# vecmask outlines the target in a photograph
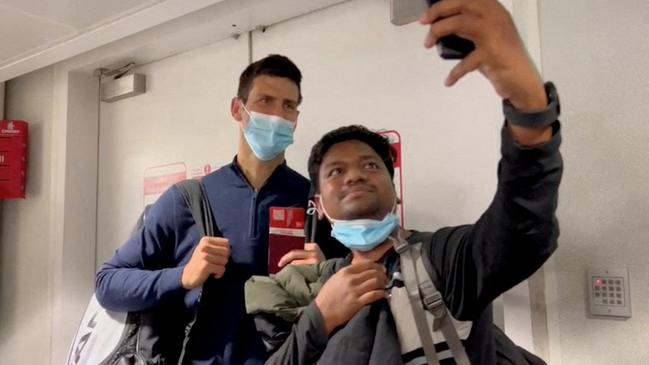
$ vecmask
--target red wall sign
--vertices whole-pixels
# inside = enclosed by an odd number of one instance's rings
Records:
[[[402,143],[400,134],[395,130],[389,130],[387,131],[380,131],[379,133],[388,139],[396,154],[394,164],[394,177],[393,181],[395,185],[395,189],[401,202],[397,212],[400,218],[401,224],[403,227],[405,224],[404,203],[403,190],[403,185],[402,148]]]
[[[0,199],[16,199],[25,198],[26,171],[27,165],[27,152],[28,130],[27,122],[23,121],[2,120],[0,123]]]

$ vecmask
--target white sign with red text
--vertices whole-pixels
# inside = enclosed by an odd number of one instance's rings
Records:
[[[213,171],[213,166],[208,163],[198,166],[188,168],[186,162],[178,162],[168,164],[150,167],[145,169],[144,176],[143,191],[144,199],[143,201],[144,207],[154,203],[159,197],[164,192],[175,183],[188,179],[199,179]]]

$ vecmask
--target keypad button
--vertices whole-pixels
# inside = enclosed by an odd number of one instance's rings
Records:
[[[603,299],[603,304],[608,304],[608,300],[607,299]]]

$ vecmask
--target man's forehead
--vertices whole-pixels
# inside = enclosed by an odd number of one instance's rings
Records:
[[[259,75],[253,79],[252,86],[250,92],[251,93],[283,98],[288,100],[297,101],[299,97],[299,90],[296,84],[290,78],[268,75]]]
[[[380,159],[380,157],[372,147],[364,141],[354,139],[335,143],[329,148],[323,157],[323,165],[352,160]]]

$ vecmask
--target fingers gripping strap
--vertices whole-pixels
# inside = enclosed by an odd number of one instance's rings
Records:
[[[400,239],[393,239],[395,249],[400,255],[401,268],[404,278],[404,282],[415,321],[420,340],[425,354],[428,365],[439,365],[439,362],[432,337],[423,307],[420,305],[421,301],[417,283],[415,267],[408,243]]]

